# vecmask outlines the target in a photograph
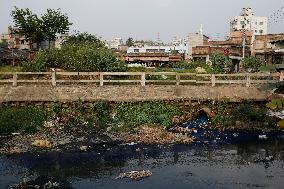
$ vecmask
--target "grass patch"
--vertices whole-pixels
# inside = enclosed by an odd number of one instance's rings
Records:
[[[122,103],[117,106],[115,110],[116,114],[116,117],[121,124],[130,128],[135,128],[142,125],[147,124],[160,124],[164,126],[169,127],[172,125],[172,120],[174,116],[183,114],[182,113],[182,111],[177,106],[165,103],[166,102],[153,101],[152,102],[148,102],[132,103]]]
[[[23,70],[23,68],[19,66],[0,66],[0,72],[22,72]]]
[[[37,131],[43,126],[44,122],[47,118],[47,115],[45,110],[41,108],[27,106],[29,107],[1,107],[0,110],[0,134],[10,134],[14,132],[35,133]]]

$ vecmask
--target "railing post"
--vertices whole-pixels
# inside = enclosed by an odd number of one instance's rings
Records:
[[[282,70],[280,73],[280,79],[278,80],[283,81],[284,79],[284,72]]]
[[[180,85],[180,74],[178,72],[176,75],[176,84],[177,86]]]
[[[146,76],[145,75],[147,74],[143,73],[141,75],[141,86],[144,86],[142,87],[146,86]]]
[[[17,85],[17,80],[18,76],[17,73],[13,73],[13,86],[16,87]]]
[[[56,86],[56,72],[54,70],[52,73],[52,86]]]
[[[215,87],[216,83],[216,76],[213,74],[212,73],[211,80],[212,87]]]
[[[104,74],[102,73],[100,73],[100,86],[103,86],[104,84]]]
[[[247,75],[246,82],[246,87],[250,87],[251,81],[251,79],[249,75]]]

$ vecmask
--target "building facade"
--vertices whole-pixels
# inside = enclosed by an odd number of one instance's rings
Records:
[[[268,32],[268,19],[267,17],[263,17],[255,16],[255,14],[252,8],[243,8],[243,10],[240,16],[236,16],[231,22],[231,32],[235,31],[246,30],[250,31],[254,34],[252,35],[266,35]]]
[[[4,33],[0,35],[0,42],[7,42],[8,44],[8,48],[13,49],[30,49],[30,44],[28,40],[27,40],[25,36],[18,34],[18,30],[17,28],[13,28],[9,27],[7,33]]]
[[[105,42],[107,47],[114,50],[118,50],[120,48],[118,47],[123,45],[123,41],[122,38],[113,38],[115,39],[107,40]]]
[[[188,53],[188,49],[187,44],[181,44],[177,46],[173,45],[167,46],[146,46],[146,45],[142,47],[130,47],[127,49],[127,53],[173,53],[186,54]]]
[[[188,37],[188,58],[191,59],[193,58],[193,48],[198,46],[202,46],[208,42],[209,38],[206,36],[201,33],[203,32],[198,32],[200,33],[190,33]]]

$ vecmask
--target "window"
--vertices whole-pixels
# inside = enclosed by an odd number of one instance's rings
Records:
[[[259,25],[263,25],[265,23],[261,22],[260,21]]]
[[[256,31],[255,29],[255,33],[258,33],[257,29]]]
[[[263,30],[259,30],[259,33],[262,34],[263,34]]]
[[[240,21],[241,26],[242,25],[245,25],[245,22],[244,21]]]
[[[259,23],[255,22],[255,26],[256,25]]]
[[[139,49],[134,49],[134,52],[139,53]]]

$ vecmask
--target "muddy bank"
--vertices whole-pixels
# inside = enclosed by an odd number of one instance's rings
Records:
[[[0,108],[0,128],[2,133],[0,149],[0,153],[5,153],[12,154],[16,153],[57,151],[61,152],[74,151],[90,151],[96,148],[104,148],[112,145],[125,144],[167,145],[176,144],[205,144],[228,143],[243,139],[244,138],[260,139],[282,136],[282,131],[276,127],[277,120],[268,115],[267,110],[263,104],[253,104],[249,102],[245,103],[231,104],[227,102],[193,103],[189,105],[182,105],[171,102],[155,101],[151,102],[125,103],[112,104],[108,102],[100,102],[85,104],[79,101],[69,106],[64,106],[61,104],[56,104],[49,109],[32,106],[24,107],[4,107]]]
[[[29,134],[13,133],[13,135],[5,136],[1,136],[1,141],[0,154],[40,153],[53,152],[65,152],[80,151],[85,152],[100,149],[107,149],[113,146],[122,145],[134,145],[138,144],[147,145],[171,145],[175,144],[198,145],[200,144],[205,145],[228,144],[239,142],[273,139],[280,139],[284,138],[284,131],[265,127],[259,123],[257,123],[253,126],[240,122],[232,127],[220,127],[212,126],[209,120],[201,117],[199,119],[172,126],[173,127],[167,129],[162,126],[142,126],[130,131],[107,131],[90,128],[86,126],[79,127],[67,127],[45,128],[34,134]]]

